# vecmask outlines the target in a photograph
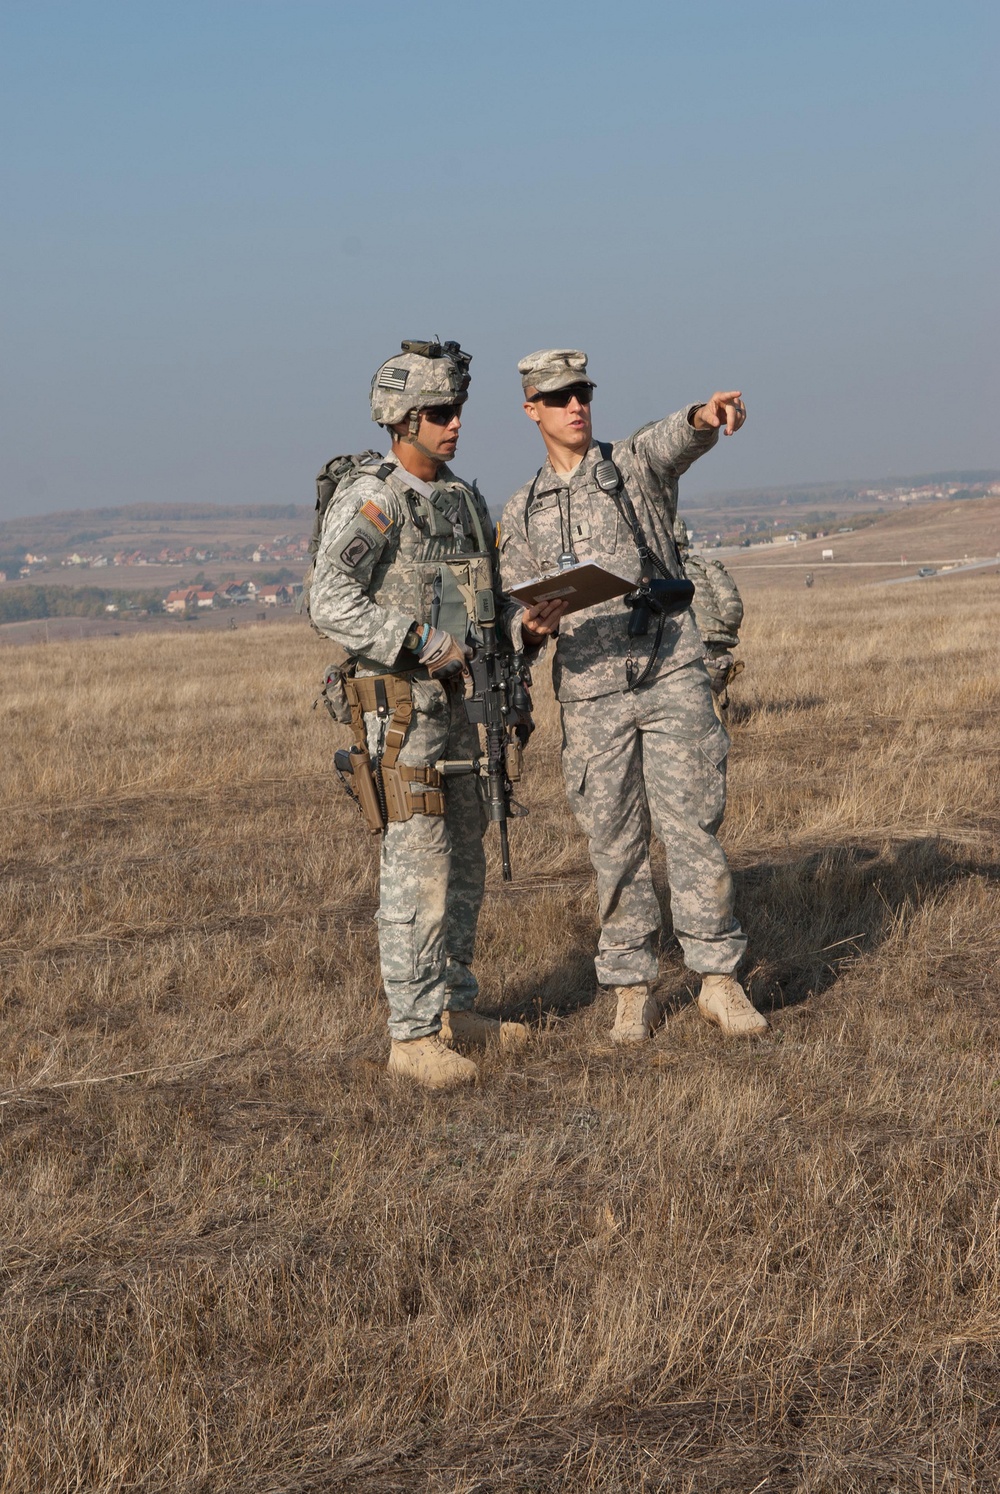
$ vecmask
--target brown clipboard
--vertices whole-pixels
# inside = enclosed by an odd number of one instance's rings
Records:
[[[622,577],[595,564],[586,561],[509,588],[508,595],[525,606],[533,606],[543,602],[561,600],[566,602],[566,612],[574,612],[600,603],[634,590],[638,583]]]

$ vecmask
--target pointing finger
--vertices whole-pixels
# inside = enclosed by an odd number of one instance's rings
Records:
[[[732,435],[742,426],[746,417],[746,411],[741,398],[737,395],[734,399],[727,401],[725,406],[726,416],[726,435]]]

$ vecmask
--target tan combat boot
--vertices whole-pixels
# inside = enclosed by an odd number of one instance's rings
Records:
[[[752,1004],[738,980],[733,975],[705,974],[697,1002],[700,1013],[708,1021],[718,1025],[727,1035],[758,1035],[768,1030],[768,1021]]]
[[[388,1068],[389,1073],[397,1077],[404,1078],[431,1090],[445,1090],[476,1081],[478,1077],[477,1067],[472,1061],[454,1052],[442,1042],[440,1036],[436,1035],[405,1041],[392,1040]]]
[[[485,1016],[473,1010],[444,1010],[441,1015],[441,1041],[450,1047],[457,1043],[461,1045],[485,1046],[496,1041],[503,1048],[523,1047],[527,1042],[529,1034],[526,1025],[519,1022],[503,1021]]]
[[[659,1008],[646,983],[628,986],[620,986],[613,988],[617,998],[617,1004],[615,1022],[610,1035],[613,1042],[620,1043],[640,1043],[649,1038],[659,1015]]]

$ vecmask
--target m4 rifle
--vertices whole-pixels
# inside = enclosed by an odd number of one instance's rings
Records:
[[[466,701],[466,712],[471,723],[484,726],[486,742],[486,777],[489,819],[499,827],[503,881],[512,880],[507,823],[509,817],[521,817],[528,812],[513,800],[513,784],[520,780],[523,749],[534,727],[531,715],[530,673],[521,655],[500,651],[497,641],[495,617],[486,618],[481,615],[477,619],[483,640],[468,663],[473,687]],[[493,596],[481,593],[478,602]]]

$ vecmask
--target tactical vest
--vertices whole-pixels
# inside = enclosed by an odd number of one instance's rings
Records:
[[[400,469],[395,469],[386,480],[405,501],[407,522],[402,525],[394,552],[376,566],[368,593],[378,605],[412,615],[417,622],[441,628],[459,639],[481,641],[475,618],[493,616],[496,592],[494,571],[495,543],[485,503],[477,489],[454,480],[434,483],[428,497],[407,488]]]

